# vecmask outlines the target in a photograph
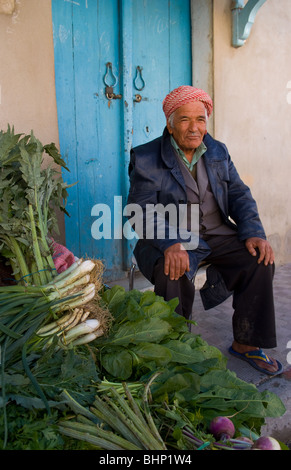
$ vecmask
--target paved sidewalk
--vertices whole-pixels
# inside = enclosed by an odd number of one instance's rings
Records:
[[[198,334],[210,344],[219,348],[228,358],[228,368],[236,373],[238,377],[247,382],[255,384],[259,390],[268,390],[272,391],[279,396],[285,405],[287,410],[283,417],[279,418],[267,418],[266,425],[262,430],[262,434],[269,435],[281,440],[291,446],[291,365],[287,361],[287,355],[291,350],[291,346],[287,349],[287,344],[291,339],[291,264],[287,264],[276,268],[274,283],[274,293],[276,313],[277,341],[278,344],[275,350],[270,349],[266,351],[269,355],[278,359],[284,365],[284,373],[279,376],[271,377],[256,370],[245,362],[235,358],[228,353],[228,348],[231,344],[233,339],[231,322],[233,309],[232,308],[232,299],[230,298],[219,306],[211,310],[205,311],[202,305],[200,295],[197,291],[192,315],[192,319],[197,322],[197,326],[191,327],[194,333]]]
[[[247,382],[255,384],[259,390],[270,390],[280,397],[286,407],[286,413],[281,418],[268,418],[262,430],[262,435],[269,435],[282,441],[291,447],[291,365],[287,361],[287,355],[291,348],[287,349],[287,344],[291,339],[291,264],[277,267],[274,280],[274,292],[276,313],[277,335],[278,345],[276,349],[266,351],[269,355],[278,359],[284,365],[284,373],[279,376],[272,377],[262,373],[253,368],[245,362],[235,358],[228,353],[228,348],[233,341],[232,330],[232,299],[230,298],[216,308],[206,311],[204,310],[198,289],[204,284],[204,276],[203,272],[198,276],[195,283],[197,290],[193,307],[192,318],[198,325],[192,327],[192,332],[199,335],[211,345],[215,346],[223,352],[228,359],[228,368],[236,373],[238,377]],[[150,289],[154,287],[138,273],[135,276],[134,288],[141,290]],[[119,284],[128,289],[128,279],[110,283],[108,285]]]

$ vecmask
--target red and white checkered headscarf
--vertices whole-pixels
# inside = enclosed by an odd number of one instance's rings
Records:
[[[211,97],[205,92],[201,89],[195,88],[191,86],[180,86],[172,91],[167,95],[163,101],[163,110],[167,120],[173,112],[181,106],[191,102],[197,101],[201,101],[204,105],[206,109],[209,118],[211,114],[213,109],[213,103]]]

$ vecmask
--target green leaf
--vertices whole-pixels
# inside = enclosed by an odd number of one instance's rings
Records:
[[[14,401],[19,405],[23,406],[23,407],[31,410],[34,409],[45,409],[45,405],[42,399],[35,397],[24,396],[24,395],[9,394],[8,398]],[[60,404],[60,402],[56,401],[48,401],[49,406],[52,407]]]
[[[109,289],[104,292],[102,297],[111,313],[115,318],[116,321],[121,322],[119,321],[125,316],[120,314],[123,313],[123,302],[125,298],[126,292],[124,288],[118,285],[116,285]]]
[[[262,391],[260,396],[265,408],[265,417],[279,417],[283,415],[286,411],[286,408],[281,399],[274,393],[267,390],[263,392]]]
[[[121,286],[117,285],[115,285],[110,289],[108,289],[104,291],[103,295],[103,299],[107,304],[110,309],[115,305],[118,305],[124,298],[126,294],[125,288]]]
[[[143,318],[144,314],[143,310],[140,306],[136,299],[132,297],[129,297],[127,302],[125,304],[126,313],[127,317],[130,321],[137,321]]]
[[[15,146],[19,140],[21,134],[14,134],[14,128],[11,129],[9,125],[8,128],[7,132],[0,131],[0,166],[6,163],[12,150]]]
[[[62,157],[59,152],[54,142],[50,144],[46,145],[43,147],[45,152],[52,157],[55,163],[61,166],[67,170],[68,171],[70,171]]]
[[[171,326],[166,322],[156,317],[147,318],[137,321],[132,322],[128,322],[120,326],[116,332],[113,337],[109,337],[108,339],[104,339],[104,343],[108,342],[112,345],[122,345],[127,346],[131,343],[135,344],[146,341],[151,342],[159,342],[171,331]]]
[[[151,392],[154,398],[154,399],[161,400],[168,396],[170,401],[174,400],[178,392],[180,397],[183,392],[188,393],[192,398],[199,392],[200,388],[200,379],[198,375],[188,370],[183,367],[176,366],[171,369],[167,369],[164,373],[160,374],[155,380],[155,382],[151,388]]]
[[[5,373],[4,376],[5,385],[6,387],[10,385],[15,386],[25,386],[29,384],[30,383],[29,379],[25,376],[24,375],[15,373],[16,374],[11,374]],[[0,378],[0,388],[2,385],[2,379],[3,377],[1,373]]]
[[[251,391],[251,392],[256,390],[255,384],[248,383],[240,379],[236,376],[235,372],[228,370],[217,370],[219,371],[213,370],[215,371],[210,371],[201,378],[201,388],[207,390],[214,386],[220,386],[224,388],[230,388],[228,389],[238,390],[245,389]]]
[[[190,346],[178,340],[172,340],[162,344],[166,347],[171,351],[172,355],[172,361],[175,362],[185,364],[190,364],[194,362],[199,362],[205,360],[204,354],[200,351],[193,350]]]
[[[207,359],[201,362],[188,364],[188,367],[192,370],[199,375],[203,375],[211,370],[216,369],[221,369],[221,364],[218,358],[213,358],[211,359]]]
[[[133,361],[130,352],[125,349],[119,348],[114,348],[109,352],[105,353],[102,358],[102,365],[106,370],[109,374],[118,379],[122,380],[126,380],[130,378],[132,374],[132,363]]]
[[[263,392],[259,392],[254,384],[250,384],[238,378],[235,373],[228,370],[212,370],[201,377],[201,391],[197,397],[196,403],[203,408],[213,408],[222,411],[226,411],[232,408],[240,411],[240,418],[249,416],[261,418],[281,416],[285,412],[285,407],[280,398],[271,392],[267,391]]]
[[[83,404],[90,400],[94,395],[92,384],[98,380],[98,375],[95,362],[89,353],[85,354],[81,351],[77,351],[73,349],[56,351],[53,344],[40,358],[33,370],[35,376],[45,392],[48,398],[53,399],[64,389],[68,390],[73,397],[77,399]]]
[[[158,301],[163,298],[162,297],[158,297],[153,291],[149,290],[143,293],[140,300],[140,306],[143,307],[150,306],[158,300]]]
[[[157,368],[158,367],[165,366],[171,361],[172,357],[171,351],[166,347],[162,345],[153,343],[146,342],[142,342],[136,346],[131,349],[142,361],[146,362],[151,361],[155,362]]]
[[[152,291],[147,291],[143,293],[143,294],[140,300],[139,304],[142,308],[145,315],[149,317],[155,316],[159,316],[159,317],[167,320],[171,319],[175,316],[180,318],[182,316],[175,314],[175,310],[177,303],[175,298],[169,302],[165,301],[162,297],[158,296]]]

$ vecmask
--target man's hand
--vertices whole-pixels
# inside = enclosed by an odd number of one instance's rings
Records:
[[[258,261],[259,265],[263,260],[266,266],[269,264],[273,264],[274,262],[274,253],[272,248],[269,242],[265,240],[258,237],[252,237],[248,239],[247,239],[245,243],[246,247],[252,256],[256,256],[257,255],[256,248],[258,248],[259,252],[259,256]]]
[[[164,263],[164,271],[165,275],[169,275],[171,280],[178,280],[184,273],[190,269],[189,262],[189,256],[186,250],[181,243],[176,243],[165,250],[164,255],[165,260]]]

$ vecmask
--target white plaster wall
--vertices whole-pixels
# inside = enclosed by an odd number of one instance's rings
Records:
[[[13,125],[16,133],[29,133],[32,129],[36,137],[44,144],[52,142],[59,146],[54,76],[54,61],[51,0],[15,0],[15,8],[12,14],[0,13],[0,129],[6,130],[8,124]],[[59,240],[64,241],[63,217],[60,216],[60,225],[62,234]],[[6,1],[1,0],[3,6]]]
[[[0,76],[1,94],[0,117],[0,127],[6,129],[7,123],[14,124],[16,132],[29,132],[33,129],[37,137],[45,143],[58,140],[56,101],[55,97],[54,74],[53,40],[51,10],[51,0],[16,0],[15,12],[11,15],[0,14]]]
[[[258,13],[250,35],[243,47],[236,49],[231,46],[231,0],[213,0],[214,76],[215,137],[226,143],[235,164],[245,182],[249,185],[257,201],[262,220],[268,237],[276,252],[277,263],[291,262],[291,185],[290,181],[291,167],[291,105],[287,101],[288,90],[287,85],[291,78],[291,0],[267,0]]]

